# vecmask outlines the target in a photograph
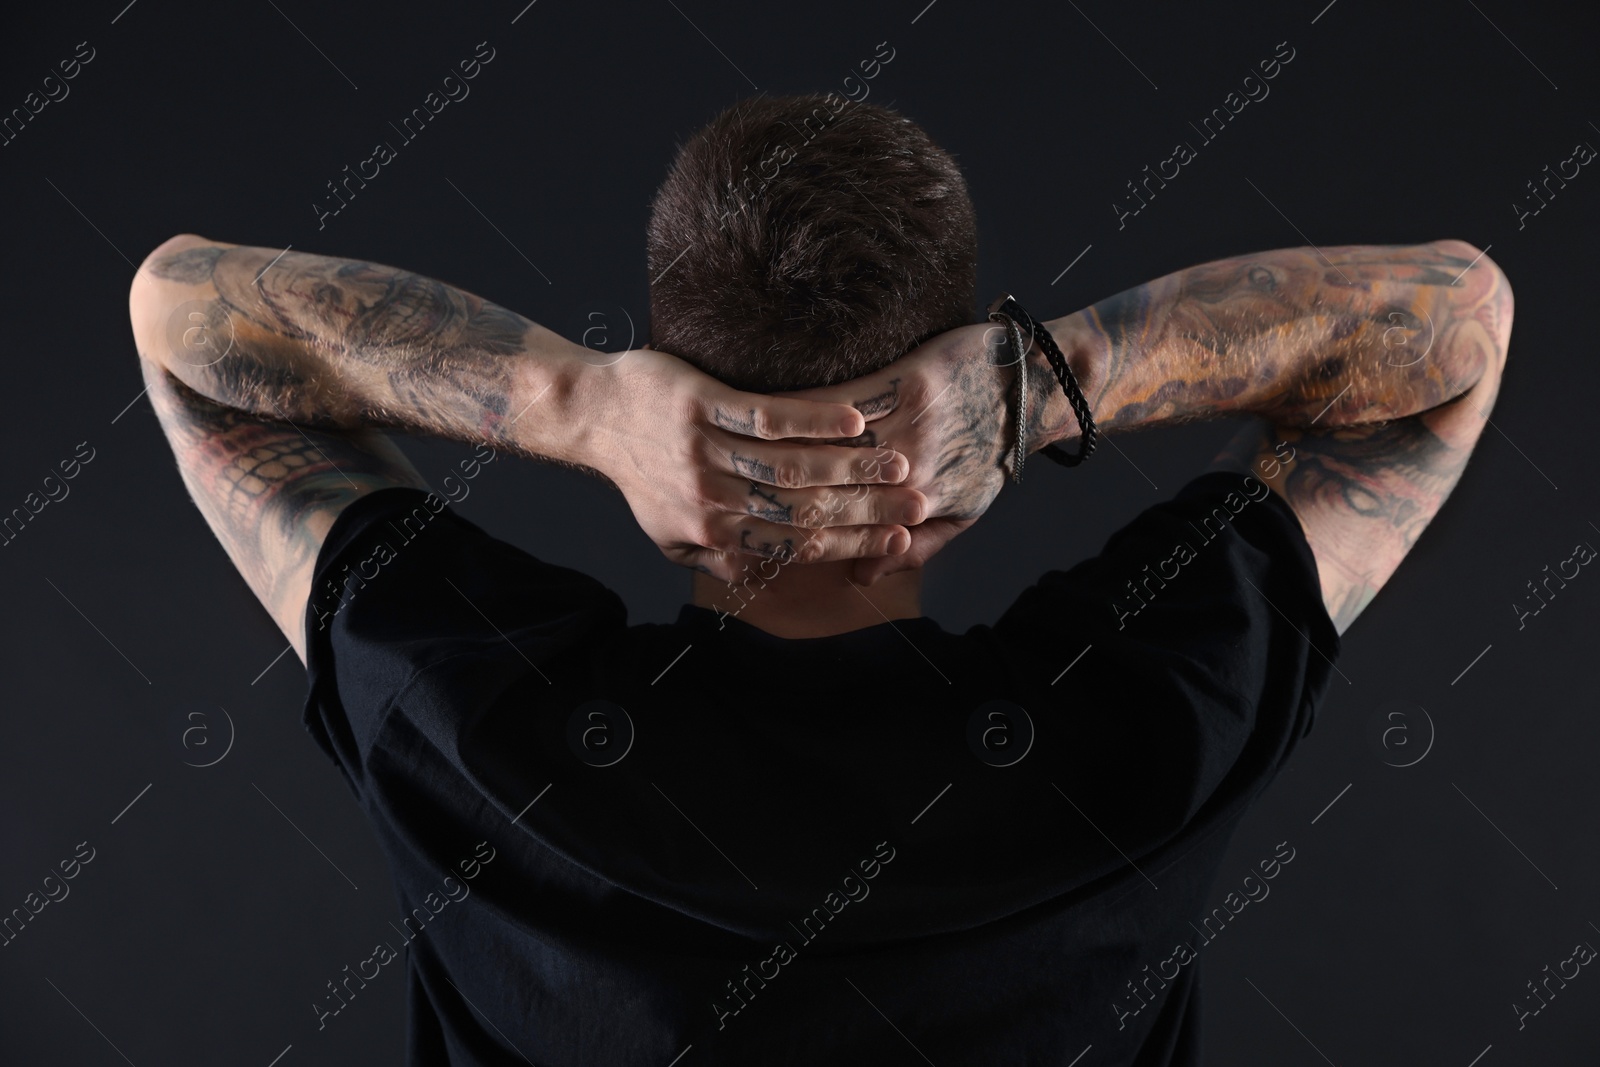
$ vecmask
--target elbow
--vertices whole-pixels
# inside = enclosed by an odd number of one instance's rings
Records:
[[[1502,365],[1508,350],[1514,312],[1514,297],[1509,280],[1501,268],[1486,256],[1482,262],[1489,267],[1493,280],[1491,303],[1493,310],[1493,331],[1496,338],[1500,361]]]
[[[1434,245],[1446,258],[1446,267],[1454,278],[1447,286],[1456,322],[1443,338],[1450,348],[1468,357],[1461,367],[1462,377],[1459,392],[1464,393],[1476,387],[1482,379],[1492,379],[1488,389],[1496,388],[1503,371],[1508,351],[1514,313],[1514,296],[1509,280],[1500,266],[1481,249],[1464,240],[1445,240]]]
[[[129,317],[140,358],[167,367],[169,318],[186,301],[173,283],[194,285],[209,280],[209,271],[203,276],[196,276],[193,265],[178,257],[184,252],[194,248],[212,246],[211,242],[197,235],[184,233],[167,239],[149,253],[136,271],[129,292]]]
[[[137,269],[132,288],[135,295],[151,284],[164,279],[184,281],[205,280],[192,278],[193,270],[185,271],[180,268],[186,263],[180,254],[195,248],[214,247],[215,243],[192,233],[182,233],[166,239],[149,253]]]
[[[148,257],[135,274],[129,293],[128,311],[136,349],[142,361],[160,362],[160,352],[161,286],[148,271]]]
[[[1457,299],[1465,311],[1482,323],[1495,339],[1502,358],[1508,347],[1514,309],[1514,299],[1511,285],[1502,268],[1481,249],[1467,241],[1455,239],[1434,242],[1434,247],[1450,259],[1451,273],[1456,276],[1450,287],[1459,291]]]
[[[156,260],[191,247],[212,245],[214,243],[199,235],[191,233],[179,233],[167,239],[150,252],[145,261],[147,265]]]

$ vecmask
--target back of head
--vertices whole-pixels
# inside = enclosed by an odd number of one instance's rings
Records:
[[[737,387],[769,393],[835,384],[881,368],[929,337],[971,321],[976,290],[976,223],[966,184],[953,159],[910,120],[880,106],[854,102],[831,94],[747,99],[721,113],[684,143],[653,203],[648,232],[652,344]]]

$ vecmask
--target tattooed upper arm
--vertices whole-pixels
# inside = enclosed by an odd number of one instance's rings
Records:
[[[1273,488],[1294,510],[1315,558],[1325,606],[1339,633],[1343,633],[1387,581],[1444,501],[1464,466],[1471,448],[1453,449],[1429,427],[1426,417],[1418,415],[1387,422],[1314,431],[1258,423],[1243,430],[1217,458],[1216,467],[1249,471]]]
[[[377,431],[327,431],[264,419],[218,404],[190,389],[158,363],[141,358],[150,397],[191,496],[246,581],[304,660],[304,620],[315,564],[325,536],[340,512],[353,501],[380,488],[401,485],[427,489],[426,483],[395,446]]]

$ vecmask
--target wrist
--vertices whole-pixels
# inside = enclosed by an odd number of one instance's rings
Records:
[[[607,393],[614,376],[607,367],[591,365],[583,356],[594,356],[590,350],[552,334],[543,340],[550,341],[516,362],[501,436],[520,454],[606,473],[599,414],[605,410]]]
[[[1028,451],[1033,454],[1052,444],[1071,449],[1082,435],[1082,429],[1062,386],[1040,345],[1034,344],[1027,357],[1029,400]],[[1104,351],[1089,328],[1082,311],[1042,324],[1061,351],[1088,404],[1098,428],[1107,429],[1103,420],[1100,401],[1105,373]]]

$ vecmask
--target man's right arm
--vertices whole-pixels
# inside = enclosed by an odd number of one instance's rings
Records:
[[[666,353],[640,349],[594,361],[594,353],[500,306],[445,283],[384,265],[286,250],[241,246],[180,234],[149,254],[130,291],[130,312],[139,353],[188,390],[187,403],[202,401],[299,433],[395,429],[491,446],[588,470],[619,487],[643,529],[671,560],[734,581],[752,556],[815,561],[886,554],[910,539],[902,524],[920,522],[925,505],[919,493],[891,484],[904,477],[908,461],[886,452],[868,474],[854,449],[814,442],[854,431],[863,418],[847,408],[736,390]],[[861,489],[841,506],[825,510],[843,484]]]
[[[1220,465],[1257,474],[1291,504],[1317,560],[1325,605],[1342,633],[1394,571],[1457,481],[1497,395],[1514,309],[1509,284],[1497,266],[1465,242],[1444,241],[1413,247],[1354,246],[1284,250],[1217,261],[1163,277],[1046,324],[1075,369],[1100,429],[1107,433],[1236,414],[1260,416],[1217,458]],[[1077,438],[1077,425],[1042,357],[1030,358],[1031,392],[1052,398],[1034,411],[1028,435],[1036,448]]]

